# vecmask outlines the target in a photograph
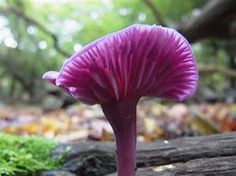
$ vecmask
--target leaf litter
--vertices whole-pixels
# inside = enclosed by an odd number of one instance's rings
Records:
[[[98,105],[92,106],[92,107],[77,103],[79,104],[72,105],[64,109],[59,109],[47,111],[37,106],[4,106],[0,107],[0,131],[3,132],[25,136],[33,135],[37,135],[45,137],[49,139],[53,139],[64,142],[70,141],[77,142],[84,140],[109,141],[114,140],[112,129],[101,111]],[[150,101],[140,103],[137,109],[138,141],[144,142],[148,142],[160,139],[169,139],[184,136],[189,136],[204,135],[227,132],[236,130],[236,104],[223,103],[209,104],[205,103],[189,105],[181,103],[165,105]]]

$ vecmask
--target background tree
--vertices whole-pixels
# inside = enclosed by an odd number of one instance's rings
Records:
[[[192,42],[194,51],[196,54],[202,76],[199,92],[206,96],[206,89],[219,93],[228,88],[235,87],[235,79],[236,75],[235,66],[235,43],[236,29],[235,25],[236,9],[236,2],[233,0],[211,0],[207,1],[201,0],[144,0],[116,1],[106,0],[98,1],[92,0],[62,1],[64,0],[53,1],[4,0],[0,2],[0,75],[1,79],[0,90],[0,97],[6,101],[20,98],[26,100],[40,101],[42,97],[49,93],[56,93],[41,80],[42,74],[47,70],[59,69],[59,65],[75,51],[80,49],[87,43],[103,35],[120,29],[134,23],[155,24],[159,24],[176,28],[180,32]],[[210,77],[208,73],[213,73]]]

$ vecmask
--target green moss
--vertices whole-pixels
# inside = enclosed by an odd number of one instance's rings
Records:
[[[56,147],[57,143],[53,141],[45,139],[41,137],[22,137],[1,133],[0,134],[0,176],[32,176],[36,175],[39,171],[43,170],[54,169],[58,168],[60,164],[60,158],[54,159],[50,158],[50,154],[52,150]]]

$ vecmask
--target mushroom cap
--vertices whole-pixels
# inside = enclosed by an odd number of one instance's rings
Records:
[[[133,25],[119,31],[103,37],[87,45],[80,51],[71,56],[63,65],[60,72],[50,71],[44,74],[43,78],[60,87],[77,99],[89,105],[107,103],[133,97],[140,98],[141,96],[158,97],[180,101],[194,94],[196,90],[198,78],[198,72],[195,59],[189,43],[182,35],[173,29],[154,25]]]

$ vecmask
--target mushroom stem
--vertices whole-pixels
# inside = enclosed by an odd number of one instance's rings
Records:
[[[102,108],[104,113],[111,125],[113,129],[115,136],[116,141],[117,167],[118,176],[135,176],[136,164],[136,132],[137,134],[136,127],[136,107],[138,100],[138,99],[130,99],[128,100],[123,100],[116,102],[104,104],[102,104]]]

